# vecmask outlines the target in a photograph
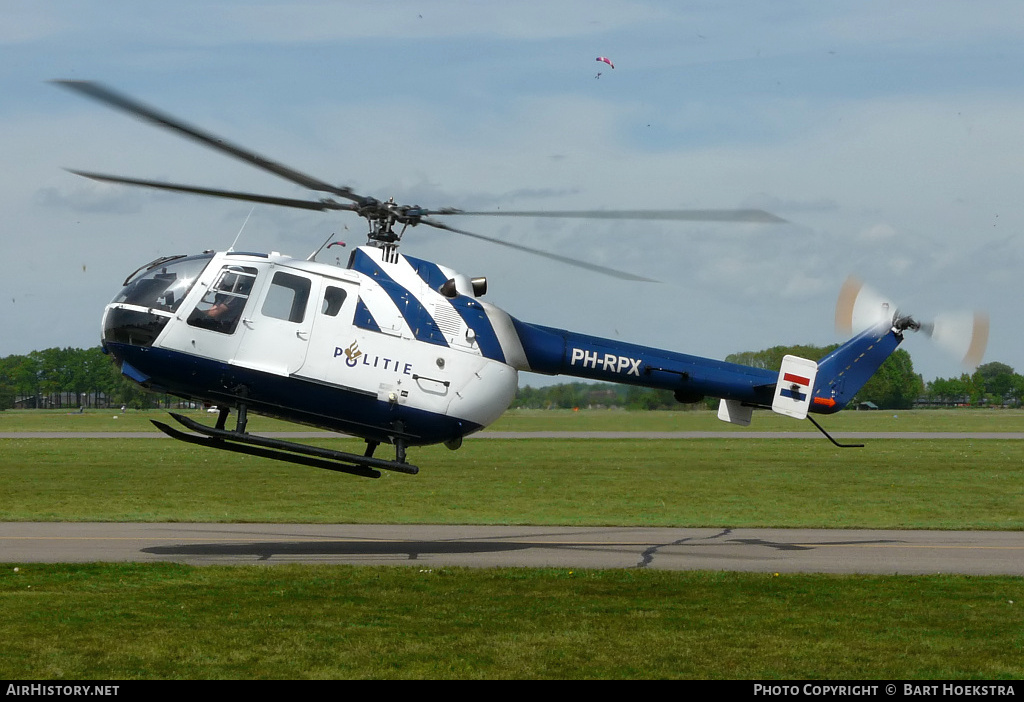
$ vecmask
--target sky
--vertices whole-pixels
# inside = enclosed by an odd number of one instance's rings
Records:
[[[229,248],[280,252],[304,258],[333,234],[353,246],[363,243],[365,224],[351,213],[316,213],[98,183],[72,175],[66,168],[303,198],[309,191],[49,83],[55,79],[96,80],[255,152],[365,195],[433,208],[550,210],[762,208],[786,220],[784,224],[462,218],[447,220],[455,227],[654,278],[657,284],[622,281],[422,225],[406,234],[402,251],[490,281],[486,299],[521,320],[713,358],[780,345],[837,343],[833,309],[844,279],[853,274],[919,318],[981,309],[992,318],[986,361],[1001,361],[1024,373],[1020,272],[1024,258],[1024,14],[1012,0],[694,2],[573,0],[503,3],[442,0],[351,2],[262,0],[143,3],[125,0],[4,0],[0,14],[0,258],[0,357],[53,347],[98,346],[101,313],[129,273],[158,256]],[[920,335],[909,334],[904,346],[925,379],[959,376],[966,369]],[[551,382],[525,373],[521,385]]]

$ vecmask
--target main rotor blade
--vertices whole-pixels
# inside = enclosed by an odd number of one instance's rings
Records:
[[[316,191],[327,192],[359,202],[360,197],[348,188],[333,185],[280,164],[222,139],[95,82],[57,79],[54,83],[94,99],[146,121],[171,130],[208,147],[229,155],[295,183]]]
[[[338,210],[356,210],[355,206],[330,200],[310,201],[234,191],[206,188],[115,176],[76,170],[68,169],[71,173],[98,181],[139,186],[170,191],[233,199],[296,208],[319,211]]]
[[[631,273],[544,251],[456,228],[440,222],[423,218],[420,223],[433,227],[449,231],[539,256],[620,279],[633,281],[657,283],[661,281],[644,277]]]
[[[785,223],[785,220],[765,211],[753,209],[713,210],[603,210],[569,211],[468,211],[453,209],[430,211],[428,214],[443,215],[502,216],[549,218],[578,218],[688,221],[729,222]]]

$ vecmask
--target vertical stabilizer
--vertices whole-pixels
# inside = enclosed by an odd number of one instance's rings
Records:
[[[819,376],[814,392],[813,411],[820,413],[832,413],[843,409],[901,343],[903,339],[903,330],[915,322],[907,318],[902,318],[894,323],[883,323],[864,331],[818,361]]]

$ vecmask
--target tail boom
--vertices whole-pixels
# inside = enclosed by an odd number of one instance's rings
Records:
[[[562,375],[673,391],[681,402],[697,402],[706,396],[729,399],[762,406],[770,403],[778,374],[774,371],[735,364],[527,323],[515,319],[514,324],[525,353],[526,366],[519,369],[550,375]]]
[[[857,335],[818,361],[788,357],[780,372],[720,361],[587,335],[511,319],[525,355],[520,370],[550,375],[561,375],[661,389],[671,390],[680,402],[697,402],[706,397],[723,399],[719,417],[737,424],[749,423],[749,410],[754,407],[769,408],[792,417],[803,418],[809,413],[831,414],[844,408],[903,340],[902,329],[891,323],[880,324]]]

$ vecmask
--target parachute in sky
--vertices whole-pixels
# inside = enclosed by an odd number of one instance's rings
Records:
[[[601,62],[603,62],[607,64],[613,69],[615,68],[613,63],[612,62],[609,58],[602,56],[596,57],[596,61]]]

